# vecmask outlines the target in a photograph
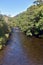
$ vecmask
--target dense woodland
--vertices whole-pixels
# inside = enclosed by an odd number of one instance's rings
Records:
[[[7,42],[9,36],[10,30],[10,28],[5,20],[4,16],[0,14],[0,50],[4,45],[5,47],[5,43]]]
[[[9,20],[13,22],[13,24],[12,22],[13,26],[17,26],[24,32],[25,32],[26,35],[29,36],[42,37],[43,37],[43,0],[38,0],[34,1],[34,4],[28,8],[27,9],[27,10],[22,13],[19,14],[11,19]]]
[[[34,4],[28,8],[27,9],[27,10],[19,14],[14,17],[7,17],[0,14],[0,48],[5,45],[6,42],[9,36],[10,30],[10,28],[17,26],[21,29],[22,33],[23,32],[28,36],[34,36],[40,38],[38,37],[43,38],[43,0],[36,0],[35,2],[34,0]],[[6,20],[4,19],[7,18]],[[7,19],[7,23],[6,21]]]

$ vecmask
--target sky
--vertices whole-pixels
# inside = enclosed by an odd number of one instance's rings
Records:
[[[30,6],[32,5],[35,0],[0,0],[0,13],[2,14],[14,16],[24,11]]]

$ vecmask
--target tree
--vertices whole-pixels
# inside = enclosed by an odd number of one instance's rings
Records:
[[[43,0],[37,0],[33,2],[34,4],[38,5],[42,5],[43,4]]]

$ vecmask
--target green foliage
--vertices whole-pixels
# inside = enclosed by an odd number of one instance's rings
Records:
[[[36,3],[28,8],[27,9],[27,10],[22,13],[21,13],[14,17],[8,17],[9,25],[10,27],[14,27],[17,26],[24,32],[26,32],[24,33],[28,36],[30,36],[43,37],[43,0],[37,0],[33,3]],[[4,25],[5,25],[5,24],[4,23]],[[3,28],[4,28],[4,27],[3,26]],[[7,28],[6,27],[6,29],[7,29]],[[2,29],[1,28],[1,30],[2,30]]]
[[[38,6],[43,5],[43,0],[38,0],[34,1],[34,4],[38,5],[40,5]]]
[[[15,18],[8,17],[9,25],[11,28],[16,26],[17,22],[16,24],[16,20],[13,19]]]
[[[40,7],[36,5],[34,5],[32,6],[28,8],[27,7],[27,11],[25,11],[22,13],[21,13],[12,19],[16,22],[13,22],[17,25],[15,26],[19,26],[22,31],[25,32],[26,35],[29,36],[30,36],[43,37],[43,5],[40,5]]]
[[[10,30],[9,29],[8,23],[7,25],[6,21],[5,23],[4,16],[0,14],[0,50],[4,44],[5,45],[6,42],[8,38]],[[6,34],[7,34],[7,35],[6,36]]]

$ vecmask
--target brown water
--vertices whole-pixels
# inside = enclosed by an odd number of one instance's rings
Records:
[[[43,39],[33,38],[28,38],[20,31],[19,30],[19,29],[14,28],[12,32],[11,36],[8,42],[8,45],[1,51],[0,52],[0,65],[43,65]]]

